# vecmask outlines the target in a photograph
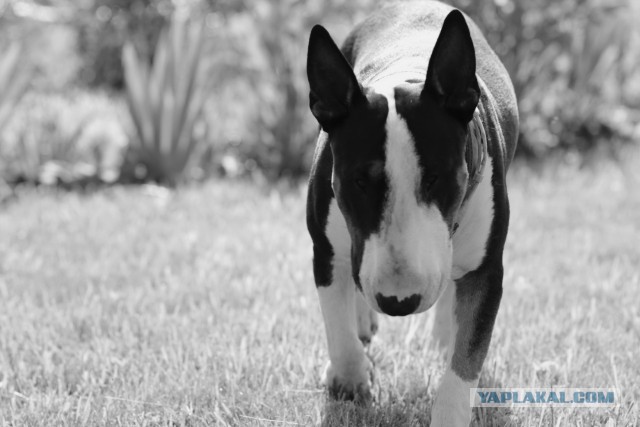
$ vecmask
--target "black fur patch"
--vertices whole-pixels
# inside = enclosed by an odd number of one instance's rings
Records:
[[[464,155],[468,134],[467,125],[454,117],[434,101],[421,95],[423,84],[406,84],[395,88],[395,99],[397,112],[406,122],[414,141],[421,175],[419,185],[416,191],[418,200],[428,204],[436,203],[451,230],[454,228],[455,215],[464,194],[464,184],[458,181],[459,172],[464,166]]]
[[[336,197],[340,210],[344,214],[352,241],[352,266],[356,285],[360,286],[357,273],[360,267],[364,242],[371,234],[379,230],[388,190],[388,178],[384,172],[386,136],[385,126],[388,113],[387,98],[369,91],[366,95],[366,101],[353,106],[349,116],[329,130],[327,140],[318,149],[310,181],[307,203],[307,225],[314,243],[314,271],[317,286],[327,286],[331,284],[331,267],[333,250],[325,234],[330,203],[332,198]],[[331,184],[332,168],[335,169],[334,185],[337,195],[332,191]]]
[[[332,268],[333,249],[325,233],[331,199],[334,197],[331,185],[331,177],[333,160],[328,141],[324,139],[319,141],[309,181],[307,200],[307,227],[313,242],[313,268],[316,286],[329,286],[332,282]]]
[[[346,220],[352,242],[352,266],[355,283],[360,287],[358,273],[361,264],[364,242],[370,235],[379,231],[389,186],[388,178],[384,170],[386,158],[385,149],[387,136],[385,127],[388,113],[388,104],[385,97],[369,91],[366,97],[368,103],[357,107],[346,121],[329,135],[330,144],[334,157],[335,167],[334,185],[338,205]]]

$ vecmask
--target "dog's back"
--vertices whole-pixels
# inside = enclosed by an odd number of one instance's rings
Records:
[[[417,80],[424,80],[431,55],[444,20],[453,7],[436,1],[411,1],[409,2],[396,2],[383,7],[360,24],[349,34],[342,47],[343,54],[351,64],[358,79],[365,87],[379,80],[397,73],[407,74],[408,70],[413,70]],[[466,16],[476,53],[477,75],[486,85],[494,102],[483,107],[495,110],[500,124],[506,148],[505,159],[507,168],[514,154],[518,133],[518,114],[516,98],[511,81],[506,70],[474,22]]]

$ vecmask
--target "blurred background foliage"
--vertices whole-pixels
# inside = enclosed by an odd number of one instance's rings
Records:
[[[170,185],[219,175],[246,176],[267,181],[305,176],[309,167],[317,125],[308,111],[308,88],[304,69],[309,28],[322,22],[340,43],[352,27],[382,2],[371,0],[113,0],[0,0],[0,176],[8,183],[54,184],[75,187],[95,183],[155,181]],[[640,2],[634,0],[450,0],[451,4],[467,12],[480,26],[512,76],[520,104],[521,133],[518,157],[525,159],[540,159],[564,153],[578,153],[580,158],[617,154],[623,145],[638,142],[640,131]],[[181,26],[202,28],[202,33],[192,40],[174,36]],[[198,42],[198,61],[186,66],[189,47]]]

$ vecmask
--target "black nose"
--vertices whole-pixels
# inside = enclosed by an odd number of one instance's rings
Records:
[[[418,293],[401,300],[394,296],[386,297],[379,293],[376,293],[376,300],[381,310],[385,313],[392,316],[405,316],[411,314],[417,309],[421,301],[421,297]]]

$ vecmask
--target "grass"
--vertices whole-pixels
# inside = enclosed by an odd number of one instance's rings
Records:
[[[176,425],[257,426],[324,425],[411,426],[428,425],[433,394],[444,363],[430,345],[429,315],[382,320],[380,331],[368,350],[376,365],[375,404],[369,410],[327,400],[318,381],[327,357],[324,332],[310,267],[311,247],[304,225],[304,189],[278,190],[225,181],[171,191],[156,187],[114,188],[87,195],[32,190],[0,209],[0,425]],[[555,163],[540,170],[515,166],[511,175],[512,224],[505,259],[506,268],[504,297],[481,382],[484,386],[520,386],[619,387],[625,402],[618,408],[481,410],[475,413],[474,425],[637,425],[639,420],[640,266],[640,175],[633,170],[639,159],[637,155],[622,166],[601,162],[586,170]]]

